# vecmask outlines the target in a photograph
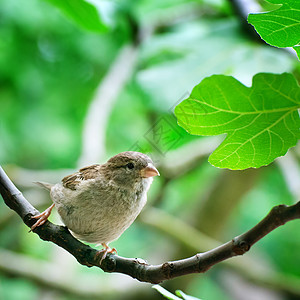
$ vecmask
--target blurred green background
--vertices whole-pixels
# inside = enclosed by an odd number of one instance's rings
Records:
[[[251,228],[277,204],[291,204],[298,200],[300,192],[299,147],[295,147],[284,157],[261,169],[240,171],[220,170],[207,163],[208,154],[221,142],[217,137],[192,137],[176,124],[173,109],[203,78],[215,74],[231,75],[250,87],[253,74],[260,72],[291,72],[299,79],[299,64],[296,57],[288,51],[271,47],[254,38],[233,6],[235,1],[216,0],[212,1],[158,0],[130,1],[93,1],[101,13],[101,27],[98,32],[89,31],[77,24],[53,5],[56,1],[29,0],[22,2],[15,0],[1,0],[0,8],[0,164],[31,203],[41,211],[51,204],[48,194],[33,185],[33,180],[56,182],[80,166],[100,162],[121,151],[136,150],[152,155],[161,173],[160,178],[155,178],[148,199],[148,204],[139,218],[112,246],[117,248],[119,255],[127,257],[140,257],[152,264],[188,257],[198,252],[209,250],[220,242],[225,242]],[[74,258],[53,244],[44,242],[28,230],[16,214],[0,201],[0,300],[41,299],[164,299],[148,284],[140,283],[122,274],[107,274],[96,268],[89,269],[78,264]],[[277,229],[254,246],[249,253],[216,266],[204,274],[189,275],[165,282],[163,286],[172,292],[177,289],[204,300],[225,299],[300,299],[299,221],[293,221]],[[266,3],[253,2],[264,9],[271,9]],[[61,223],[55,212],[50,218],[53,222]],[[245,9],[253,1],[244,1]]]

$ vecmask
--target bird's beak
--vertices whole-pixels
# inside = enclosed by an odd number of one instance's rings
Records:
[[[148,163],[148,165],[140,171],[141,177],[146,178],[157,176],[159,176],[160,175],[157,169],[150,163]]]

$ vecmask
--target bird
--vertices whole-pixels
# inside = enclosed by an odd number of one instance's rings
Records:
[[[82,168],[74,174],[64,177],[60,183],[52,184],[41,182],[34,182],[49,191],[53,204],[40,214],[32,217],[37,220],[31,228],[31,231],[45,223],[50,215],[53,208],[55,206],[62,221],[66,226],[74,237],[82,241],[94,244],[102,245],[104,248],[98,253],[102,253],[100,265],[108,253],[117,253],[115,248],[111,249],[108,244],[119,238],[122,233],[130,226],[139,214],[146,203],[147,199],[147,194],[154,177],[160,175],[153,162],[150,157],[143,153],[132,151],[126,151],[118,154],[109,159],[105,164],[96,164]]]

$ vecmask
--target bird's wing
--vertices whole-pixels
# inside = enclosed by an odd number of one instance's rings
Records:
[[[72,190],[76,190],[77,186],[84,180],[93,179],[99,176],[100,165],[99,164],[95,164],[81,169],[77,172],[71,175],[66,176],[62,179],[62,183],[64,187]]]

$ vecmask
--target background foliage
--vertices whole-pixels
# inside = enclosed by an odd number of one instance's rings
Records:
[[[204,78],[214,74],[231,75],[250,88],[254,74],[261,72],[292,73],[299,82],[299,62],[293,54],[256,41],[243,27],[239,16],[228,1],[149,1],[98,2],[97,10],[81,1],[64,1],[79,4],[71,11],[82,12],[76,17],[70,15],[70,9],[53,6],[60,1],[27,0],[25,6],[16,0],[1,0],[0,8],[0,162],[28,199],[41,210],[50,204],[49,196],[33,186],[32,181],[45,179],[55,182],[76,168],[82,153],[84,128],[98,88],[125,44],[136,45],[137,53],[135,68],[108,113],[106,129],[92,137],[96,140],[105,135],[105,153],[98,158],[101,162],[121,151],[136,149],[152,153],[163,175],[153,183],[146,211],[120,239],[112,244],[122,256],[141,257],[153,263],[182,258],[212,248],[217,241],[226,241],[255,225],[275,204],[292,204],[299,197],[299,147],[292,148],[288,155],[261,169],[241,171],[220,170],[207,163],[208,154],[220,143],[219,139],[194,137],[178,126],[173,113],[174,107],[191,92],[192,88]],[[53,245],[41,241],[24,226],[19,219],[0,201],[0,299],[120,299],[163,298],[156,291],[123,275],[107,274],[78,265],[74,259]],[[232,259],[232,263],[217,266],[204,275],[191,275],[166,282],[163,286],[173,292],[178,289],[201,299],[245,299],[245,293],[252,299],[292,299],[299,296],[300,266],[298,231],[300,222],[290,222],[272,233],[255,246],[245,257]],[[110,85],[111,91],[117,87],[113,80]],[[60,222],[56,215],[50,218],[55,222]],[[85,7],[93,12],[85,16]],[[247,266],[234,265],[238,260]]]

